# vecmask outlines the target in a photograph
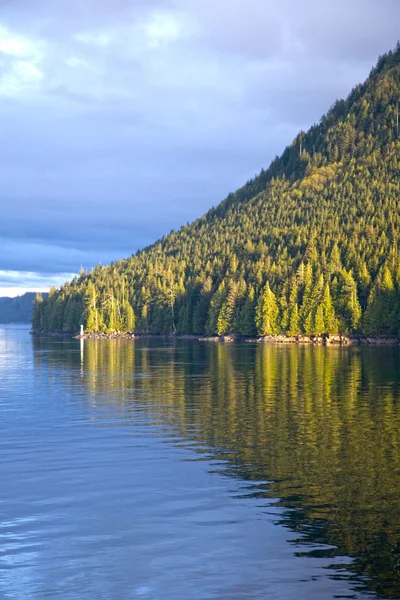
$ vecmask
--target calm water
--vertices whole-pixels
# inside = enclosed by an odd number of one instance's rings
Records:
[[[232,345],[178,341],[80,341],[30,337],[26,327],[3,327],[0,333],[0,598],[6,600],[56,599],[69,600],[180,600],[400,598],[400,352],[398,348],[326,348]]]

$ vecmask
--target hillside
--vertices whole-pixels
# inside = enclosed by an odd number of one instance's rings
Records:
[[[298,136],[268,168],[194,223],[181,228],[127,259],[82,274],[58,290],[52,289],[47,299],[36,303],[33,326],[38,329],[75,332],[82,321],[88,331],[132,330],[156,333],[170,332],[204,334],[238,333],[248,335],[286,332],[292,334],[304,333],[363,332],[374,334],[398,334],[400,330],[400,264],[399,259],[400,213],[400,170],[399,104],[400,98],[400,44],[396,49],[381,57],[365,83],[354,88],[346,100],[337,101],[320,122]]]
[[[30,323],[32,319],[32,315],[35,297],[37,295],[33,292],[28,292],[24,294],[16,297],[0,297],[0,323]]]

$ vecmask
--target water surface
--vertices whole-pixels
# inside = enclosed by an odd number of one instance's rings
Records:
[[[0,328],[0,598],[5,600],[76,599],[129,600],[139,598],[156,600],[263,599],[400,598],[400,353],[398,348],[325,348],[265,346],[248,344],[226,345],[187,341],[138,340],[84,341],[30,337],[26,326]]]

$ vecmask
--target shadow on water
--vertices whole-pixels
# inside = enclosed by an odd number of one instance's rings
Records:
[[[171,443],[185,443],[210,460],[215,472],[244,481],[243,495],[274,501],[266,504],[275,514],[276,523],[296,533],[293,552],[301,556],[321,557],[330,559],[333,577],[349,579],[354,589],[384,598],[400,598],[400,352],[398,348],[341,348],[211,344],[198,342],[143,340],[133,342],[124,340],[80,342],[35,338],[33,344],[36,367],[57,373],[85,389],[81,401],[91,401],[100,425],[106,409],[111,406],[120,413],[118,423],[130,424],[144,410],[149,423],[164,428],[166,439]]]

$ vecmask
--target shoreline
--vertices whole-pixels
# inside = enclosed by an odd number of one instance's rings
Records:
[[[96,332],[84,333],[83,335],[65,332],[58,332],[43,330],[31,330],[29,334],[33,335],[85,340],[90,339],[102,340],[123,339],[171,339],[192,340],[205,342],[234,343],[240,342],[247,343],[280,344],[280,345],[291,344],[301,345],[338,346],[359,346],[363,345],[378,346],[400,346],[400,340],[395,336],[388,335],[368,336],[360,334],[339,334],[305,335],[288,336],[283,334],[263,336],[247,336],[235,334],[230,334],[219,336],[205,336],[190,334],[178,334],[174,333],[166,334],[159,334],[124,332],[114,332],[110,333],[100,332]]]

